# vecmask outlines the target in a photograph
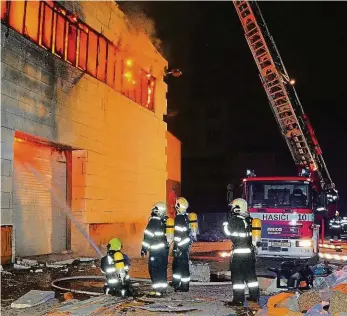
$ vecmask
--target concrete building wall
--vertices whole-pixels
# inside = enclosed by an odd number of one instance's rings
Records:
[[[166,160],[166,124],[163,120],[163,116],[166,112],[166,97],[167,87],[163,80],[164,67],[168,64],[145,36],[132,33],[124,15],[113,1],[98,2],[90,1],[63,2],[62,6],[74,13],[89,26],[102,34],[133,58],[144,69],[151,72],[156,79],[155,98],[155,110],[151,111],[132,101],[104,83],[65,62],[6,26],[1,24],[2,45],[1,50],[1,133],[2,151],[1,164],[2,168],[1,217],[2,225],[12,225],[13,142],[15,132],[19,131],[51,142],[53,146],[65,146],[72,149],[72,187],[71,206],[75,217],[99,246],[105,245],[110,237],[121,236],[126,250],[130,255],[139,253],[144,226],[147,221],[151,205],[159,200],[165,200],[167,175]],[[91,249],[72,223],[71,232],[72,238],[71,242],[72,250],[93,254]]]

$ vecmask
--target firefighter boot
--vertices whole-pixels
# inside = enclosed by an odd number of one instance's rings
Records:
[[[189,282],[181,282],[181,286],[179,287],[179,291],[182,292],[189,292]]]

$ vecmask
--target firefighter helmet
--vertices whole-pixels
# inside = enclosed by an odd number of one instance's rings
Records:
[[[178,197],[180,198],[176,199],[175,208],[177,212],[182,214],[186,213],[186,211],[189,206],[189,204],[187,200],[183,197]]]
[[[111,251],[118,251],[122,248],[122,244],[120,240],[121,239],[115,238],[114,238],[110,240],[108,246],[108,250]]]
[[[156,215],[160,217],[164,217],[165,216],[167,211],[167,207],[166,203],[162,202],[159,202],[155,204],[152,209],[152,212]]]
[[[234,199],[231,203],[231,208],[233,212],[238,213],[241,215],[245,216],[249,215],[248,212],[247,203],[244,199],[238,198],[236,199]]]

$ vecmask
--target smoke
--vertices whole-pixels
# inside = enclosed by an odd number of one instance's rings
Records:
[[[143,35],[147,36],[151,41],[157,50],[162,54],[163,54],[162,42],[159,38],[157,34],[155,22],[151,18],[147,16],[141,4],[134,2],[128,1],[130,2],[118,2],[118,4],[122,10],[125,14],[131,26],[131,31],[136,33],[137,36]]]

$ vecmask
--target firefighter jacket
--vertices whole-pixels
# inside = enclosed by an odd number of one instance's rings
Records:
[[[144,238],[142,244],[142,245],[146,250],[155,251],[163,249],[168,248],[168,244],[167,239],[165,233],[166,226],[164,222],[160,217],[156,216],[151,216],[144,232]]]
[[[342,220],[340,216],[335,216],[330,220],[329,225],[329,229],[341,229],[342,227]]]
[[[174,249],[180,249],[181,251],[188,250],[191,243],[190,230],[189,222],[189,218],[188,214],[179,214],[175,217],[174,234]]]
[[[231,239],[233,248],[232,250],[234,254],[241,253],[250,253],[253,251],[252,238],[251,230],[250,219],[246,219],[244,216],[238,215],[234,215],[230,217],[229,222],[223,222],[223,229],[225,234]]]

